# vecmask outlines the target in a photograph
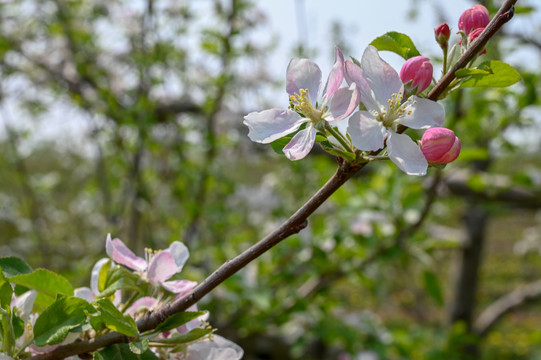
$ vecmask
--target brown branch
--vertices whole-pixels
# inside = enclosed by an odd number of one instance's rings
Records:
[[[486,308],[476,320],[474,326],[474,331],[481,337],[485,336],[498,321],[505,315],[525,305],[530,302],[538,300],[541,298],[541,280],[521,286],[509,293],[501,297]]]
[[[294,214],[278,228],[257,243],[234,258],[227,261],[188,294],[170,304],[166,305],[155,312],[151,313],[137,323],[140,332],[151,330],[170,316],[185,310],[242,268],[289,236],[297,233],[307,225],[307,218],[342,185],[368,163],[354,164],[348,163],[338,157],[340,164],[336,172],[324,186]],[[485,46],[488,41],[513,15],[513,6],[517,0],[507,0],[480,36],[464,54],[460,57],[455,65],[440,80],[428,95],[429,99],[436,101],[454,79],[456,70],[465,67],[474,56]],[[91,352],[106,346],[117,343],[131,341],[127,336],[113,332],[87,342],[81,342],[60,346],[50,352],[30,357],[29,360],[49,360],[60,359],[73,355]],[[371,153],[376,155],[380,150]]]

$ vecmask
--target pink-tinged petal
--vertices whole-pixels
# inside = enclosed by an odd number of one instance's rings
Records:
[[[162,251],[154,256],[151,261],[148,268],[147,272],[149,280],[157,282],[164,281],[179,271],[174,259],[170,252],[166,251]]]
[[[176,265],[179,269],[180,272],[189,257],[189,251],[185,244],[179,241],[174,241],[169,247],[167,250],[171,253],[176,264]]]
[[[310,123],[306,128],[298,132],[283,149],[283,151],[287,158],[291,160],[298,160],[303,158],[310,152],[314,145],[317,131],[313,127]]]
[[[351,85],[352,83],[356,84],[360,94],[360,100],[369,111],[381,111],[381,109],[377,102],[375,101],[373,92],[368,82],[364,76],[362,69],[357,65],[349,60],[347,60],[345,64],[345,76],[347,83]]]
[[[420,98],[416,96],[411,96],[402,106],[404,113],[396,122],[414,129],[425,129],[437,126],[437,127],[442,126],[445,119],[445,112],[444,107],[440,104],[431,100]]]
[[[344,78],[344,57],[341,51],[338,47],[335,47],[335,61],[332,69],[327,80],[323,93],[322,98],[324,102],[332,97],[335,92],[339,89],[343,82]]]
[[[106,251],[110,258],[117,263],[125,266],[131,269],[139,271],[144,271],[147,266],[146,260],[136,256],[121,240],[116,238],[112,241],[109,233],[106,242]]]
[[[360,97],[359,92],[355,83],[352,83],[349,88],[341,88],[336,91],[331,99],[327,105],[328,106],[326,114],[323,118],[328,121],[338,121],[343,119],[351,115],[355,111],[358,106],[360,101]]]
[[[425,175],[427,170],[428,164],[426,159],[418,145],[408,136],[404,134],[398,134],[388,130],[387,148],[389,157],[401,170],[410,175],[419,175],[417,176]]]
[[[107,258],[103,258],[96,262],[96,263],[93,268],[91,273],[90,286],[91,289],[94,294],[98,294],[100,292],[99,287],[99,274],[101,269],[106,263],[110,261],[111,260]]]
[[[363,54],[361,62],[361,68],[365,77],[373,92],[376,100],[380,106],[387,107],[387,102],[393,94],[397,94],[402,92],[403,86],[402,82],[397,72],[386,62],[380,57],[376,48],[372,46],[368,46]]]
[[[351,116],[349,120],[348,132],[353,144],[357,149],[367,151],[374,151],[383,148],[384,144],[384,139],[386,131],[381,122],[376,119],[368,111],[358,111]]]
[[[173,293],[178,294],[179,297],[183,296],[193,289],[197,284],[197,282],[185,280],[175,280],[171,281],[168,281],[162,282],[162,287],[168,291],[172,292]]]
[[[307,121],[294,111],[277,109],[270,109],[259,112],[254,112],[250,113],[244,117],[244,123],[249,129],[248,136],[252,141],[262,143],[269,143],[298,130],[301,125]]]
[[[154,308],[158,302],[159,301],[155,298],[151,297],[142,297],[136,301],[128,308],[127,313],[133,317],[137,313],[143,310],[147,310],[146,311],[150,310]]]
[[[306,59],[295,58],[290,61],[287,69],[286,78],[286,91],[290,96],[296,93],[298,94],[300,89],[307,89],[310,99],[313,104],[318,100],[318,96],[321,84],[322,73],[317,64],[310,60]]]
[[[34,302],[38,294],[37,290],[30,290],[17,297],[12,300],[11,305],[12,307],[16,307],[18,310],[18,315],[25,323],[28,322],[32,313],[33,309]]]

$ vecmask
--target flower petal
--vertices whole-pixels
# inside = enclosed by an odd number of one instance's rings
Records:
[[[287,158],[291,160],[298,160],[303,158],[310,152],[313,147],[315,140],[317,131],[313,127],[310,123],[306,128],[298,132],[283,149],[283,151]]]
[[[368,111],[358,111],[351,116],[349,120],[348,132],[351,138],[353,145],[360,150],[371,151],[377,150],[383,148],[384,144],[384,138],[386,131],[381,122],[376,119]]]
[[[261,143],[269,143],[291,133],[297,131],[302,124],[307,121],[294,111],[277,109],[271,109],[260,112],[254,112],[250,113],[244,117],[244,123],[249,129],[248,137],[253,141]]]
[[[408,136],[403,134],[398,134],[388,130],[387,148],[389,157],[401,170],[410,175],[425,175],[427,170],[428,165],[427,161],[418,145]]]
[[[194,360],[240,360],[243,356],[244,352],[242,348],[236,344],[218,335],[213,334],[212,341],[208,340],[195,343],[189,346],[187,352],[189,359]]]
[[[169,247],[167,250],[171,253],[176,264],[180,271],[186,262],[190,255],[188,249],[185,244],[179,241],[174,241]]]
[[[148,297],[143,297],[137,300],[127,309],[127,313],[133,317],[136,313],[142,310],[150,310],[154,308],[158,302],[159,301],[155,298],[151,297],[146,296]]]
[[[103,258],[96,262],[96,263],[93,268],[91,274],[90,284],[90,288],[95,295],[96,295],[100,292],[99,289],[99,274],[101,269],[104,264],[110,261],[111,260],[107,258]]]
[[[318,95],[321,84],[322,73],[318,65],[308,59],[293,58],[290,62],[287,69],[286,78],[286,91],[291,96],[299,93],[299,89],[308,89],[308,94],[313,104],[318,100]]]
[[[186,280],[174,280],[172,281],[166,281],[162,283],[163,288],[173,293],[178,294],[178,296],[182,297],[183,296],[193,289],[197,284],[197,282]]]
[[[117,263],[125,266],[133,270],[144,271],[147,266],[146,260],[136,256],[121,240],[116,238],[112,241],[109,233],[106,242],[106,251],[110,258]]]
[[[332,69],[330,73],[322,95],[323,102],[332,97],[334,93],[338,90],[343,82],[344,78],[344,57],[341,51],[338,47],[335,47],[335,61]]]
[[[355,83],[352,83],[349,88],[341,88],[336,91],[332,97],[327,105],[328,107],[327,111],[328,111],[324,117],[325,120],[330,121],[338,121],[343,119],[347,117],[353,113],[358,106],[360,101],[360,96],[359,92]]]
[[[345,77],[348,84],[354,83],[356,84],[360,94],[360,100],[369,111],[381,111],[381,109],[377,102],[375,101],[373,92],[361,68],[357,65],[349,60],[347,60],[345,64]]]
[[[432,127],[441,127],[445,119],[445,111],[442,105],[434,101],[428,99],[420,98],[416,96],[411,96],[402,106],[405,114],[395,121],[395,122],[414,129],[426,129]]]
[[[156,282],[164,281],[176,273],[180,271],[176,264],[174,259],[170,252],[164,250],[155,255],[152,259],[149,265],[147,273],[149,280]]]
[[[95,298],[95,294],[90,288],[86,287],[82,287],[80,288],[74,289],[74,296],[80,298],[81,298],[89,302],[93,302]]]
[[[393,94],[397,94],[402,92],[403,84],[397,72],[386,62],[380,57],[376,48],[372,46],[368,46],[363,54],[361,62],[361,69],[374,94],[376,100],[380,106],[387,107],[387,102]]]

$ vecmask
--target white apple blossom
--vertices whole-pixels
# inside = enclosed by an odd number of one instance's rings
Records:
[[[348,132],[355,147],[364,151],[375,151],[383,148],[386,142],[389,158],[403,171],[411,175],[425,175],[428,165],[427,161],[418,145],[408,136],[396,132],[399,125],[403,125],[414,129],[425,129],[436,126],[442,126],[445,117],[444,106],[433,101],[415,96],[403,101],[404,86],[397,72],[379,56],[377,49],[369,45],[362,56],[360,67],[349,60],[345,62],[345,78],[348,83],[355,83],[359,89],[361,101],[368,111],[357,111],[349,119]]]

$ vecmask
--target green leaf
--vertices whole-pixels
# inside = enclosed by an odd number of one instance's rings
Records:
[[[16,340],[24,334],[25,326],[24,321],[20,318],[17,316],[13,314],[12,319],[12,325],[15,338]]]
[[[356,156],[353,153],[340,150],[333,147],[332,143],[331,143],[327,141],[324,141],[320,143],[320,144],[323,149],[324,150],[329,153],[336,156],[341,157],[347,160],[351,161],[355,160]]]
[[[98,306],[98,309],[101,313],[102,320],[104,321],[106,327],[112,330],[123,334],[131,337],[135,337],[139,335],[136,323],[130,315],[124,314],[117,309],[112,302],[108,299],[101,299],[96,302]]]
[[[115,344],[107,347],[95,355],[95,359],[104,360],[160,360],[152,351],[148,350],[141,354],[134,354],[130,349],[129,344]]]
[[[67,279],[60,275],[45,269],[38,269],[33,272],[28,274],[22,274],[13,276],[10,278],[10,282],[16,284],[24,286],[33,289],[54,299],[59,294],[70,296],[72,296],[74,292],[71,285]]]
[[[109,271],[113,265],[113,261],[108,261],[101,267],[98,276],[98,291],[101,292],[105,290],[106,286],[107,278]]]
[[[440,283],[438,279],[433,272],[429,271],[424,271],[423,276],[423,280],[425,288],[429,294],[438,305],[441,306],[443,305],[443,297]]]
[[[171,330],[180,326],[184,324],[205,314],[205,311],[191,312],[187,312],[183,312],[177,313],[169,317],[155,328],[153,332],[165,332]]]
[[[116,266],[108,270],[107,274],[107,278],[104,285],[104,290],[97,297],[107,297],[112,295],[118,290],[130,290],[138,292],[141,292],[141,289],[138,283],[140,279],[137,275],[123,267],[119,266]]]
[[[25,261],[19,258],[15,257],[5,257],[0,259],[0,267],[5,276],[9,278],[16,275],[32,273],[33,269]]]
[[[287,145],[294,135],[287,135],[270,143],[270,144],[272,148],[277,154],[284,155],[283,151],[282,149]]]
[[[204,328],[196,328],[187,333],[177,335],[163,339],[153,339],[153,342],[164,344],[182,344],[192,342],[214,332],[214,329]]]
[[[131,351],[135,354],[140,355],[146,352],[149,348],[149,339],[146,338],[139,341],[129,343],[129,347]]]
[[[11,301],[13,292],[13,290],[9,282],[2,272],[0,270],[0,308],[8,309],[11,305]]]
[[[388,32],[374,40],[369,44],[381,51],[390,51],[395,53],[407,60],[412,57],[420,55],[413,42],[407,35],[401,33],[395,32]]]
[[[68,297],[59,297],[51,306],[47,307],[37,319],[33,329],[35,341],[36,345],[40,346],[56,344],[60,343],[67,335],[70,331],[86,322],[87,316],[85,311],[90,305],[88,302],[80,298],[70,296]]]
[[[470,76],[462,81],[460,85],[461,88],[470,87],[506,87],[512,85],[521,80],[520,74],[511,66],[503,62],[495,60],[491,60],[482,63],[475,69],[463,69],[466,71],[456,71],[461,76],[459,77]]]

